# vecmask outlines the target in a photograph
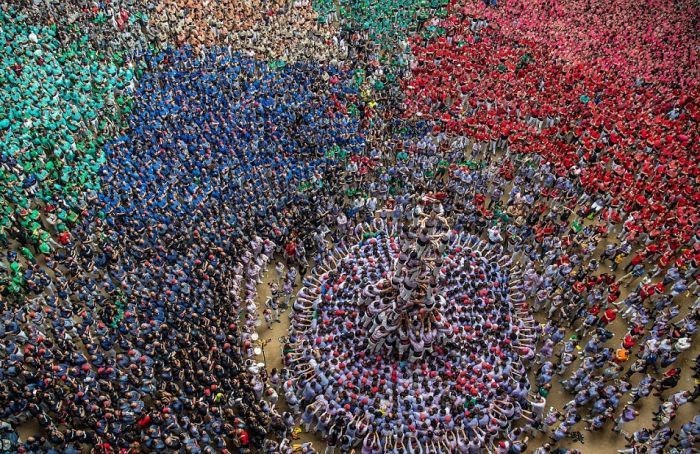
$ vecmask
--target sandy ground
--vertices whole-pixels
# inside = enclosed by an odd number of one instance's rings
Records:
[[[290,308],[280,315],[280,323],[273,323],[269,330],[264,322],[257,330],[260,341],[270,341],[264,350],[265,355],[258,355],[256,359],[261,362],[266,361],[267,369],[269,373],[274,367],[278,370],[283,369],[282,354],[282,350],[283,346],[280,342],[280,338],[287,336],[289,328],[289,318]],[[269,284],[276,279],[274,267],[278,260],[272,260],[264,274],[263,279],[263,284],[258,284],[258,307],[260,320],[264,320],[262,313],[265,308],[264,304],[270,295],[270,288]],[[295,440],[293,444],[300,444],[306,442],[311,442],[317,451],[321,452],[325,447],[325,443],[314,433],[302,432],[299,436],[299,440]],[[282,410],[287,408],[283,393],[280,393],[278,405]],[[300,286],[298,284],[295,288],[295,295]]]

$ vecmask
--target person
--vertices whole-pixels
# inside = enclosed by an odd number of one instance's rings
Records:
[[[634,420],[640,414],[633,406],[628,404],[623,409],[621,413],[615,421],[615,425],[613,431],[620,433],[625,424]]]
[[[278,261],[276,265],[275,266],[276,280],[276,284],[279,285],[284,275],[284,265],[283,263]]]

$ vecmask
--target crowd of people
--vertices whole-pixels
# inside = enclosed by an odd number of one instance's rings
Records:
[[[0,4],[0,170],[2,259],[0,263],[0,452],[132,452],[164,450],[195,452],[314,452],[309,443],[294,446],[295,424],[322,435],[329,452],[576,452],[575,442],[590,442],[580,431],[614,430],[627,446],[621,452],[695,452],[700,429],[698,418],[676,421],[698,397],[698,361],[690,367],[700,315],[698,193],[697,7],[690,2],[543,2],[458,0],[337,2],[35,1],[14,1]],[[288,304],[293,307],[284,370],[269,370],[257,364],[256,340]],[[261,303],[257,286],[274,262],[273,298]],[[407,312],[406,304],[418,294],[425,302]],[[424,253],[440,266],[421,266]],[[430,320],[427,328],[407,321]]]
[[[519,267],[510,268],[511,260],[501,245],[491,245],[472,235],[453,232],[437,212],[443,208],[428,201],[421,212],[409,211],[410,223],[401,223],[403,216],[385,221],[380,217],[354,227],[358,243],[350,244],[351,234],[323,262],[298,293],[291,318],[292,336],[285,361],[296,380],[305,428],[327,433],[327,446],[346,452],[361,443],[363,452],[471,452],[493,448],[491,437],[531,410],[528,402],[529,382],[520,357],[532,358],[538,327],[526,309]]]
[[[269,430],[278,430],[285,424],[272,405],[260,400],[267,384],[264,376],[247,370],[246,360],[253,356],[252,343],[258,313],[245,309],[256,302],[257,283],[278,245],[317,218],[317,194],[331,165],[325,150],[340,149],[354,155],[363,144],[355,119],[339,109],[355,92],[340,72],[299,64],[271,69],[266,62],[230,55],[222,49],[197,60],[184,50],[144,56],[149,71],[139,81],[128,133],[107,145],[106,161],[100,169],[101,188],[87,199],[85,218],[71,233],[78,241],[67,241],[58,253],[46,257],[45,267],[32,264],[27,282],[29,296],[21,305],[5,312],[6,357],[3,375],[11,380],[4,392],[3,417],[11,419],[30,414],[39,421],[53,447],[84,443],[119,449],[164,449],[219,450],[227,447],[225,436],[238,446],[259,446]],[[17,393],[14,387],[22,385],[27,392]]]
[[[565,6],[544,2],[506,2],[498,8],[482,8],[478,2],[456,1],[451,4],[451,14],[441,22],[446,34],[435,39],[414,38],[412,77],[405,82],[407,108],[404,115],[441,120],[436,127],[450,134],[467,135],[491,151],[500,145],[515,153],[537,153],[555,165],[557,175],[565,175],[583,185],[595,211],[600,211],[614,223],[621,223],[632,238],[641,237],[658,251],[655,259],[666,263],[692,240],[698,219],[698,124],[700,117],[698,94],[697,39],[692,39],[697,8],[696,4],[654,2],[654,6],[637,2],[567,2]],[[585,14],[595,19],[594,25],[579,25]]]
[[[99,189],[98,171],[104,160],[103,146],[110,135],[119,131],[122,115],[129,110],[131,101],[125,97],[126,91],[133,86],[136,68],[118,65],[115,60],[124,58],[119,55],[104,56],[85,45],[87,37],[55,24],[33,22],[27,16],[3,6],[0,12],[0,40],[3,44],[3,70],[0,106],[0,129],[3,144],[1,185],[2,211],[0,222],[0,243],[6,248],[14,239],[20,243],[20,251],[30,262],[34,257],[30,248],[47,255],[68,241],[71,227],[79,220],[86,193]],[[18,260],[10,259],[9,268],[1,271],[11,293],[21,293],[24,288],[24,267]],[[42,218],[50,225],[43,225]]]
[[[360,238],[359,247],[345,237],[330,245],[320,240],[314,273],[299,293],[292,316],[291,352],[285,358],[292,374],[298,376],[294,398],[302,402],[302,423],[324,434],[332,446],[361,448],[366,452],[407,452],[455,451],[524,452],[528,444],[546,435],[539,452],[553,452],[563,444],[585,439],[581,430],[598,431],[607,426],[620,432],[643,411],[655,413],[654,425],[627,434],[631,453],[667,449],[690,453],[698,420],[688,421],[682,436],[667,429],[679,408],[698,398],[700,387],[681,389],[679,357],[690,348],[700,320],[696,260],[691,256],[689,266],[673,265],[663,270],[637,261],[630,240],[604,242],[626,233],[600,214],[586,220],[592,202],[585,199],[583,186],[555,173],[555,167],[536,155],[484,155],[467,137],[453,138],[440,134],[419,141],[395,139],[393,149],[366,167],[362,179],[357,178],[362,169],[351,161],[345,170],[352,216],[340,216],[334,229],[352,232]],[[364,314],[375,314],[375,297],[387,304],[401,302],[382,293],[392,289],[391,265],[402,262],[398,249],[403,233],[385,239],[371,219],[393,222],[398,233],[426,209],[414,194],[428,194],[441,200],[440,209],[452,229],[480,237],[484,248],[499,246],[521,268],[517,291],[526,297],[525,312],[537,315],[544,323],[520,328],[537,338],[537,347],[516,352],[524,358],[519,375],[534,378],[517,386],[505,382],[496,392],[520,397],[515,404],[479,391],[472,407],[444,407],[440,390],[450,389],[447,399],[459,399],[461,389],[458,374],[446,379],[449,386],[436,385],[447,370],[440,360],[425,359],[412,363],[391,343],[381,342],[383,323],[373,329],[363,323]],[[481,367],[499,369],[504,358],[493,354],[457,356],[464,361],[481,361]],[[480,279],[463,272],[458,289],[468,293],[479,286]],[[562,408],[547,407],[551,391],[572,396]],[[406,377],[423,398],[413,401],[401,392]],[[422,346],[437,333],[423,332],[406,338]],[[367,283],[383,277],[388,282],[374,290]],[[455,162],[454,156],[474,156],[472,162]],[[391,174],[399,177],[390,189],[380,183],[391,181]],[[440,352],[451,360],[450,352],[461,352],[457,347]],[[387,207],[373,216],[374,206]],[[485,417],[497,407],[497,417]],[[447,277],[443,288],[453,289]],[[398,260],[383,259],[396,253]],[[469,377],[478,380],[480,370]],[[449,266],[441,269],[450,277]],[[417,369],[417,377],[406,373]],[[423,380],[433,384],[424,389]]]
[[[197,2],[190,0],[166,0],[158,3],[152,16],[151,25],[160,41],[191,45],[195,48],[217,46],[231,47],[246,56],[283,63],[308,62],[338,63],[347,57],[347,45],[332,24],[322,22],[308,1],[279,0],[269,1],[254,0],[250,1],[236,0]]]

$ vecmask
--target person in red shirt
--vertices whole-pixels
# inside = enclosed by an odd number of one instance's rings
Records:
[[[249,446],[250,440],[248,432],[244,429],[238,429],[238,440],[240,444],[241,447]]]
[[[612,308],[609,308],[604,311],[600,318],[598,323],[600,327],[606,327],[607,325],[615,320],[617,316],[617,314],[616,310]]]
[[[608,303],[611,304],[618,300],[619,297],[621,293],[618,284],[615,284],[610,287],[609,292],[607,299]]]
[[[285,247],[285,252],[287,260],[292,261],[294,258],[296,254],[296,243],[294,239],[291,239],[287,244]]]
[[[627,350],[629,350],[636,345],[635,337],[631,334],[627,334],[623,340],[621,344],[621,347]]]
[[[60,234],[59,233],[58,240],[60,243],[61,244],[65,246],[66,245],[70,242],[70,233],[66,231]]]
[[[141,419],[137,422],[137,425],[142,428],[147,428],[151,421],[151,419],[150,415],[147,415]]]
[[[640,297],[642,301],[644,301],[649,297],[653,295],[657,292],[657,287],[653,284],[646,284],[641,287],[641,288],[639,292]]]
[[[636,265],[640,263],[646,259],[646,254],[644,253],[639,253],[634,256],[629,263],[625,266],[624,271],[627,272]]]

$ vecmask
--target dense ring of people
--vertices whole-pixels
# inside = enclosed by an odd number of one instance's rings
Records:
[[[296,381],[303,423],[327,434],[327,446],[339,446],[343,452],[360,443],[367,452],[452,452],[485,448],[488,437],[511,427],[511,422],[530,409],[528,377],[519,357],[532,358],[537,328],[524,306],[525,296],[519,289],[522,279],[510,266],[509,256],[499,256],[502,246],[482,244],[479,238],[446,230],[433,212],[416,232],[379,221],[356,227],[360,242],[325,259],[331,269],[318,269],[319,276],[309,278],[311,286],[301,288],[293,306],[291,348],[285,359]]]
[[[192,452],[314,452],[309,442],[295,444],[296,424],[320,435],[328,452],[575,452],[583,431],[614,430],[611,443],[625,452],[695,452],[700,431],[695,402],[700,393],[696,338],[700,319],[699,132],[697,6],[691,2],[466,0],[278,1],[158,1],[13,0],[0,4],[0,245],[0,452],[131,452],[172,450]],[[415,269],[400,261],[405,238],[426,235],[416,221],[431,218],[425,199],[434,200],[452,236],[445,250],[465,239],[507,261],[509,269],[496,272],[511,284],[501,308],[439,303],[442,323],[462,315],[492,319],[480,327],[490,344],[469,354],[452,340],[430,347],[453,361],[455,388],[435,389],[451,368],[425,349],[432,332],[404,333],[410,347],[386,334],[385,308],[361,299],[369,282],[386,281],[393,302],[412,294],[406,280]],[[425,275],[435,272],[436,295],[490,296],[496,286],[479,284],[476,267],[437,282],[466,251],[455,249]],[[259,366],[255,339],[266,335],[286,307],[293,306],[284,369]],[[260,284],[273,263],[277,278],[268,301],[262,302]],[[415,399],[393,393],[394,380],[421,391]],[[467,403],[462,378],[479,394]],[[343,305],[367,305],[367,319]],[[333,349],[341,356],[349,377],[342,378]],[[494,333],[506,325],[512,338]]]

